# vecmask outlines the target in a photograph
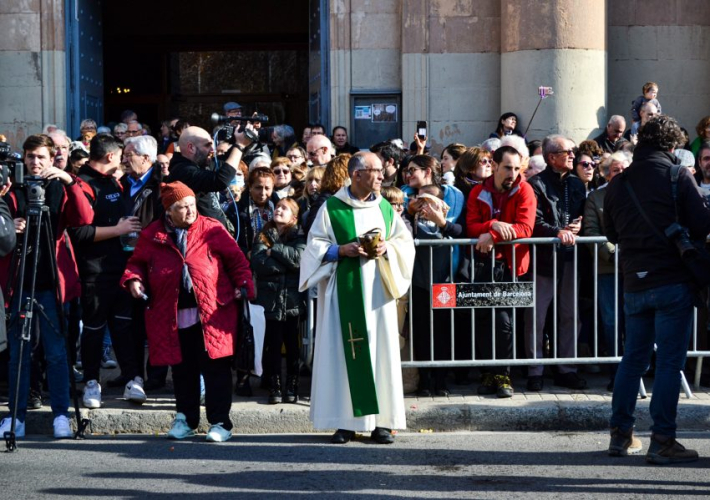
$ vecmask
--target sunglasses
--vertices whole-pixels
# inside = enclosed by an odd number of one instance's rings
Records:
[[[480,164],[486,164],[490,165],[492,162],[493,161],[489,158],[484,158],[479,161]]]
[[[585,169],[588,168],[595,168],[597,165],[597,163],[588,161],[581,161],[577,164],[580,165]]]
[[[279,175],[283,174],[284,175],[289,174],[292,172],[288,169],[275,169],[273,170],[274,174]]]

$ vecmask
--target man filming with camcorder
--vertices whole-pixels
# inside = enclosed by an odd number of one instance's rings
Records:
[[[15,409],[14,405],[17,398],[15,437],[24,437],[30,378],[30,347],[19,349],[23,315],[31,322],[32,340],[36,342],[36,332],[44,349],[52,412],[54,416],[54,438],[65,438],[73,436],[68,419],[69,393],[69,376],[66,343],[60,308],[81,293],[76,263],[72,248],[65,234],[65,228],[90,224],[94,213],[74,175],[52,166],[57,152],[52,139],[46,135],[32,135],[23,143],[25,170],[17,163],[14,174],[15,182],[4,198],[14,219],[14,229],[18,235],[31,231],[39,231],[39,247],[25,239],[18,246],[15,259],[7,256],[0,261],[0,283],[9,285],[6,290],[11,313],[8,336],[10,351],[9,376],[10,412]],[[29,305],[34,314],[19,314],[19,304],[25,304],[32,291],[33,286],[35,302]],[[0,436],[11,429],[11,417],[0,421]],[[30,207],[42,207],[40,216],[36,218],[29,217]],[[48,217],[50,231],[46,231],[40,226],[44,217]],[[23,277],[18,264],[22,258],[27,262]],[[19,366],[19,390],[15,396]],[[30,268],[36,257],[37,269]]]

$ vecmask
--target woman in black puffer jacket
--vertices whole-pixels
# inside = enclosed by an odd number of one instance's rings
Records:
[[[298,334],[298,325],[299,317],[305,310],[305,296],[298,291],[301,256],[306,245],[306,239],[298,225],[299,208],[297,202],[291,198],[284,198],[278,202],[274,210],[273,217],[264,227],[254,243],[252,250],[251,262],[257,286],[257,296],[256,303],[264,307],[266,322],[264,353],[264,368],[270,375],[270,385],[269,404],[282,403],[281,372],[281,347],[285,342],[287,362],[286,402],[296,402],[298,398],[299,349]]]

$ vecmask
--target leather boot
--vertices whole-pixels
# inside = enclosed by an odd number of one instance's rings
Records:
[[[295,403],[299,400],[298,393],[298,381],[299,383],[298,375],[287,375],[285,402],[290,403]]]
[[[268,402],[270,404],[275,404],[282,403],[281,381],[279,375],[273,375],[270,379],[270,390]]]

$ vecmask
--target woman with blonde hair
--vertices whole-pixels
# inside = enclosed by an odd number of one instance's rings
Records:
[[[306,245],[306,238],[299,229],[298,220],[299,208],[297,202],[291,198],[284,198],[277,203],[271,220],[265,224],[254,244],[251,261],[252,268],[256,276],[257,290],[256,303],[264,307],[266,322],[265,344],[263,358],[265,371],[269,374],[269,404],[276,404],[284,401],[293,403],[298,401],[299,344],[298,339],[298,318],[305,310],[304,296],[298,291],[301,255]],[[285,389],[282,393],[281,376],[281,346],[286,346],[287,372]]]
[[[326,166],[321,181],[319,197],[312,203],[309,214],[303,227],[304,233],[307,234],[322,204],[344,186],[349,183],[348,168],[348,163],[352,155],[348,154],[341,154],[332,159]]]

